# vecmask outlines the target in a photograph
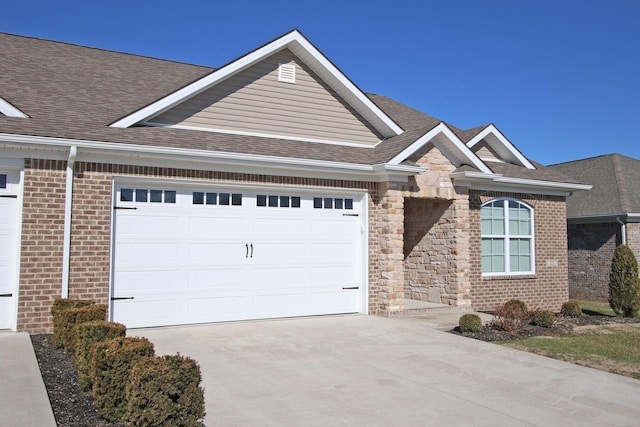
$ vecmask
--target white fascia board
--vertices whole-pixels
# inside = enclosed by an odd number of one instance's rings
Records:
[[[484,174],[477,172],[455,172],[450,175],[454,181],[454,185],[459,185],[468,187],[472,189],[478,189],[490,191],[500,191],[523,192],[538,194],[557,195],[567,196],[576,191],[590,190],[593,186],[589,185],[559,182],[527,179],[508,177],[498,174]]]
[[[0,96],[0,113],[8,117],[25,118],[30,117],[24,113],[20,110],[5,100]]]
[[[313,177],[320,176],[330,178],[381,182],[392,176],[397,180],[406,180],[411,176],[423,172],[424,168],[401,165],[375,165],[258,155],[200,150],[192,150],[176,148],[125,144],[60,138],[40,137],[26,135],[0,134],[0,147],[4,144],[10,150],[28,149],[46,152],[68,152],[70,147],[78,147],[77,161],[96,161],[101,158],[111,162],[145,166],[178,167],[211,169],[214,165],[218,171],[239,172],[245,167],[245,173]]]
[[[112,127],[127,128],[137,123],[145,121],[164,112],[178,104],[210,88],[216,84],[251,66],[278,51],[287,47],[304,60],[313,59],[309,65],[322,77],[326,78],[327,74],[318,69],[323,67],[331,78],[329,82],[352,106],[371,122],[386,138],[400,134],[404,131],[388,116],[381,110],[298,31],[295,30],[236,60],[204,77],[153,103],[111,124]],[[335,87],[337,83],[346,89],[346,91]]]
[[[399,164],[405,160],[432,140],[436,146],[445,156],[457,166],[467,163],[472,166],[487,174],[491,174],[491,171],[448,127],[442,122],[436,126],[405,149],[388,162],[391,164]],[[444,145],[436,139],[440,134],[444,135],[450,142],[454,150],[452,150]],[[457,155],[453,151],[458,151]]]
[[[509,160],[516,160],[520,165],[529,169],[536,169],[533,165],[493,124],[491,124],[468,142],[466,145],[471,148],[490,134],[492,134],[511,154],[514,158]]]

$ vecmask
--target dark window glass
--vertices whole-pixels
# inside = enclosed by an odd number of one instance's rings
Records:
[[[278,196],[274,196],[270,195],[268,199],[269,201],[269,207],[278,207]]]
[[[315,210],[316,209],[321,209],[322,207],[322,198],[314,198],[313,200]]]
[[[353,199],[345,199],[344,201],[345,205],[345,209],[349,209],[349,210],[353,209]]]
[[[4,189],[7,188],[7,175],[5,174],[0,174],[0,188]]]
[[[193,204],[200,205],[204,204],[204,192],[193,192]]]
[[[176,191],[165,191],[164,194],[164,202],[167,203],[176,203]]]
[[[300,197],[291,197],[291,207],[294,208],[300,208]]]
[[[150,201],[153,203],[161,203],[162,201],[162,190],[150,190]]]
[[[335,209],[343,209],[343,199],[337,198],[335,199],[334,200],[334,205]]]
[[[217,193],[213,192],[207,192],[206,195],[206,204],[209,205],[216,205],[217,203]]]
[[[144,189],[136,189],[136,193],[135,200],[137,202],[147,202],[148,200],[148,190]]]
[[[257,195],[257,206],[261,207],[265,207],[266,206],[267,196],[265,195]]]
[[[333,207],[333,199],[331,198],[324,198],[324,208],[327,209],[332,209]]]
[[[222,205],[229,205],[230,203],[230,194],[228,193],[220,193],[219,196],[219,204]]]
[[[290,200],[289,196],[280,196],[280,207],[289,207],[290,203]]]
[[[234,206],[238,206],[242,205],[242,194],[238,194],[236,193],[231,195],[231,204]]]
[[[132,202],[133,200],[133,189],[121,189],[120,194],[121,194],[120,199],[121,201],[126,202]]]

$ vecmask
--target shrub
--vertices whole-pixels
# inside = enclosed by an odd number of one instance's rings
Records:
[[[77,326],[77,341],[75,351],[75,363],[78,370],[78,379],[81,386],[85,390],[90,389],[92,385],[91,376],[91,352],[93,347],[96,343],[101,342],[118,337],[124,337],[126,333],[126,327],[122,324],[104,321],[105,320],[97,320],[83,323]]]
[[[561,315],[569,317],[576,318],[582,315],[582,311],[580,306],[577,302],[570,301],[563,303],[563,304],[561,308]]]
[[[556,320],[555,314],[552,312],[547,310],[543,310],[535,313],[532,318],[532,323],[537,326],[548,328],[552,327]]]
[[[124,421],[133,426],[196,426],[204,416],[204,391],[199,385],[201,381],[201,374],[199,366],[195,360],[178,355],[156,357],[151,361],[144,361],[136,363],[131,371],[125,393],[127,405]]]
[[[53,319],[53,325],[54,327],[52,337],[52,341],[57,348],[63,348],[63,338],[66,332],[66,318],[61,315],[62,312],[71,309],[80,308],[95,304],[95,302],[91,300],[60,299],[59,299],[55,299],[51,308],[51,312]]]
[[[615,313],[627,317],[636,317],[640,308],[640,280],[638,276],[638,266],[636,258],[632,250],[627,245],[620,245],[615,249],[612,261],[609,288],[609,304]]]
[[[492,325],[494,328],[513,333],[519,330],[522,322],[526,318],[528,313],[526,304],[518,299],[513,299],[506,302],[503,306],[499,307],[495,310],[494,317],[492,321]]]
[[[85,322],[97,320],[105,320],[107,315],[107,306],[102,304],[92,304],[77,308],[70,308],[61,311],[58,315],[59,319],[58,332],[58,339],[61,347],[68,352],[75,353],[75,348],[77,340],[77,326]]]
[[[145,338],[127,337],[118,337],[110,340],[97,343],[93,346],[92,353],[91,376],[94,404],[103,417],[112,422],[120,421],[124,415],[127,405],[125,398],[125,387],[128,382],[129,373],[133,365],[142,359],[154,356],[154,345]]]
[[[459,320],[459,325],[460,331],[464,333],[464,332],[477,333],[482,331],[483,326],[481,318],[477,314],[468,313],[461,316]]]

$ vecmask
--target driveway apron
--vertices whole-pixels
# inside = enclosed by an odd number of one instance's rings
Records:
[[[155,345],[157,354],[182,354],[196,359],[202,368],[206,407],[205,426],[415,426],[444,425],[448,426],[595,425],[637,426],[640,419],[640,381],[531,354],[447,333],[418,318],[389,318],[359,315],[348,315],[214,324],[184,327],[130,330],[130,336],[147,336]]]

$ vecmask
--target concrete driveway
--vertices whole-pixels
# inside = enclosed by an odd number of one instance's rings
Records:
[[[420,318],[384,318],[375,316],[349,315],[219,324],[187,327],[129,330],[128,336],[147,336],[155,345],[157,354],[182,354],[195,358],[201,365],[206,406],[205,426],[505,426],[538,425],[543,426],[640,425],[640,381],[598,371],[450,334],[437,329],[433,323]]]

